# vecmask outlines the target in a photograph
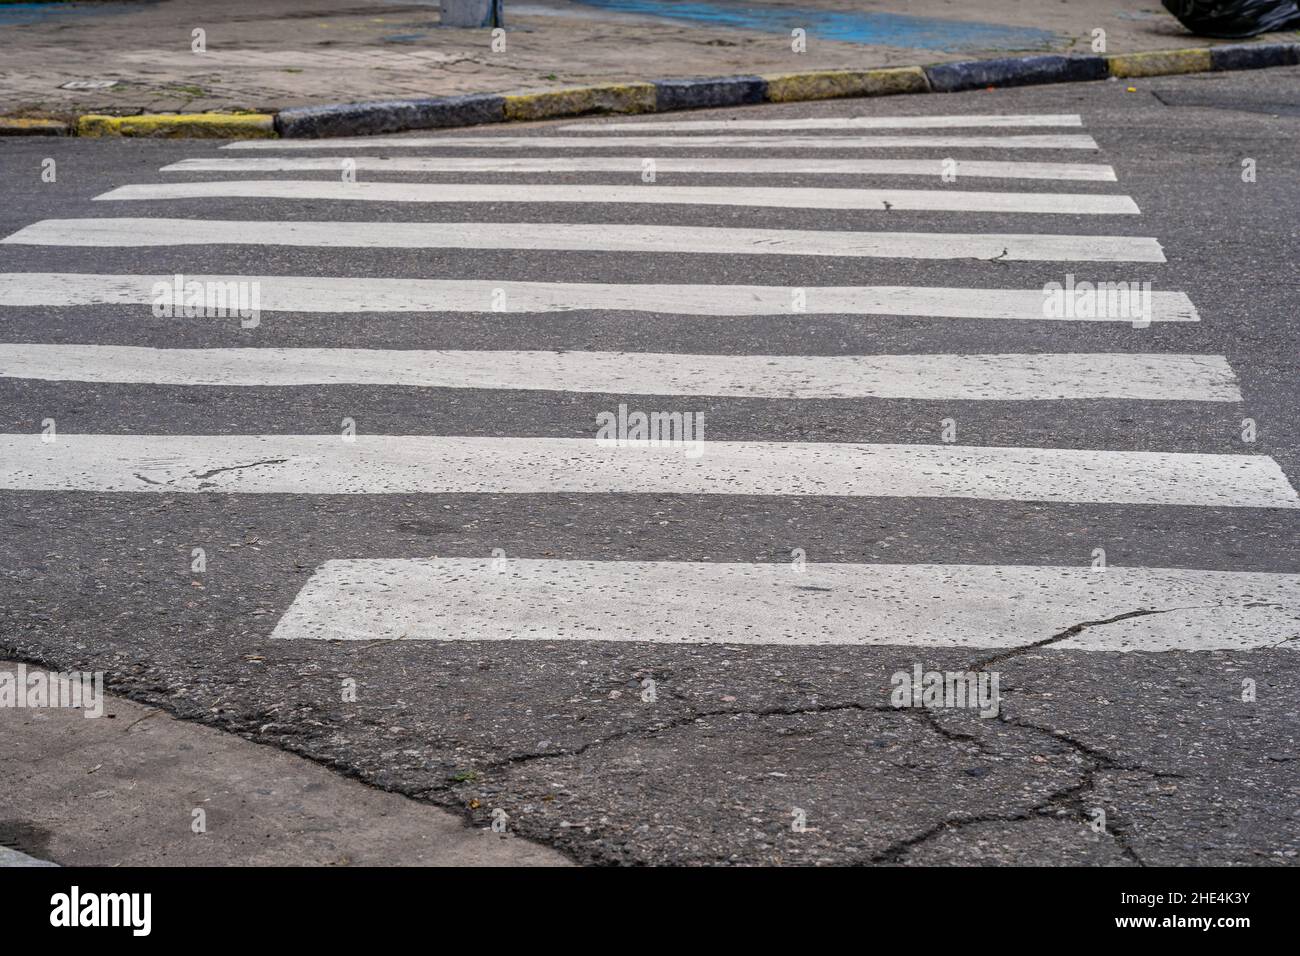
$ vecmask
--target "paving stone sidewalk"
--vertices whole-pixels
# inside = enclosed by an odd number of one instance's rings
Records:
[[[1155,2],[1091,0],[1086,4],[1040,4],[995,0],[972,7],[956,0],[862,3],[857,0],[801,0],[796,4],[718,1],[688,5],[689,20],[647,14],[673,6],[648,0],[533,0],[506,4],[505,49],[494,49],[491,31],[441,28],[437,0],[262,0],[107,2],[0,6],[0,114],[16,116],[231,111],[274,112],[288,107],[380,99],[533,91],[585,84],[683,77],[902,66],[1035,53],[1092,53],[1095,30],[1103,30],[1109,54],[1216,44],[1191,35]],[[792,51],[791,23],[807,30],[807,52]],[[1264,42],[1295,41],[1295,32],[1259,38]],[[194,30],[202,30],[204,52],[193,52]],[[732,26],[743,10],[753,30]]]

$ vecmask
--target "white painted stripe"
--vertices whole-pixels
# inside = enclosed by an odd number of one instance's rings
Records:
[[[240,221],[191,219],[98,218],[38,221],[1,240],[0,244],[117,247],[185,245],[275,245],[319,247],[520,249],[691,254],[764,254],[928,259],[996,258],[1000,261],[1032,261],[1165,262],[1159,242],[1151,237],[1063,235],[887,232],[751,229],[630,224],[492,223]]]
[[[686,136],[659,135],[645,136],[507,136],[491,135],[469,136],[386,136],[347,138],[252,140],[227,143],[222,149],[243,150],[281,150],[401,148],[571,149],[592,149],[638,147],[663,148],[758,149],[804,149],[929,148],[1043,149],[1098,149],[1092,136],[1077,134],[1012,135],[885,135],[856,136]]]
[[[655,157],[655,174],[704,173],[790,175],[905,175],[939,177],[949,172],[959,181],[966,178],[1042,179],[1049,180],[1117,181],[1112,166],[1100,164],[1048,163],[1000,161],[956,161],[949,170],[944,159],[691,158]],[[456,157],[357,157],[206,157],[185,159],[161,168],[161,172],[228,172],[341,171],[345,159],[351,159],[357,171],[387,173],[424,172],[536,173],[619,172],[641,177],[644,158],[632,156]]]
[[[1130,196],[1105,194],[986,192],[938,189],[926,190],[880,189],[633,185],[493,184],[381,182],[348,182],[325,180],[245,180],[124,185],[93,198],[97,200],[159,200],[209,198],[264,198],[268,199],[443,203],[554,203],[673,204],[859,210],[903,210],[1074,214],[1138,214],[1140,210]]]
[[[1082,127],[1082,120],[1078,114],[965,114],[934,116],[877,116],[746,119],[611,122],[585,122],[565,125],[558,128],[566,131],[599,132],[630,130],[661,131],[760,131],[769,130],[781,132],[811,129],[940,129],[990,127]]]
[[[408,312],[532,313],[586,310],[664,313],[701,316],[842,315],[918,316],[945,318],[1065,321],[1118,321],[1132,324],[1132,318],[1120,316],[1060,317],[1046,315],[1044,290],[986,289],[905,286],[809,287],[801,290],[783,286],[610,284],[283,276],[189,275],[185,282],[247,283],[258,290],[260,311],[313,313]],[[71,306],[103,304],[152,306],[158,297],[155,285],[173,286],[174,276],[64,273],[0,273],[0,306]],[[1151,293],[1151,322],[1199,322],[1195,307],[1183,292],[1157,291]],[[797,293],[804,295],[804,307],[796,312],[794,304]]]
[[[277,639],[492,641],[496,640],[597,641],[813,646],[818,645],[1003,648],[1030,645],[1084,622],[1103,622],[1130,611],[1159,612],[1086,628],[1050,645],[1057,650],[1152,652],[1300,646],[1294,640],[1300,621],[1300,575],[1112,566],[1101,572],[1079,567],[899,564],[807,564],[801,573],[786,564],[439,558],[333,560],[318,567],[271,634]]]
[[[221,435],[61,434],[51,443],[36,434],[0,434],[0,489],[114,492],[193,492],[323,494],[456,493],[526,494],[601,493],[799,496],[872,496],[1296,509],[1300,499],[1275,461],[1265,456],[909,444],[745,442],[654,443],[639,441],[617,445],[593,439],[358,435],[348,442],[338,435]]]
[[[1223,356],[1201,355],[1102,353],[1092,354],[887,355],[857,356],[711,355],[569,351],[456,351],[289,348],[166,349],[94,345],[0,344],[0,377],[64,381],[216,386],[376,385],[587,392],[622,394],[796,398],[887,398],[965,400],[1125,399],[1230,402],[1242,400],[1231,368]]]

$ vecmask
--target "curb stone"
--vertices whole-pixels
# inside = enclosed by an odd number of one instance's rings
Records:
[[[1289,43],[1285,44],[1236,44],[1211,47],[1211,61],[1214,70],[1253,69],[1300,64],[1300,43]]]
[[[505,96],[505,119],[510,120],[535,120],[563,116],[575,116],[591,113],[639,113],[656,111],[658,89],[654,83],[636,82],[632,83],[566,88],[536,93]]]
[[[520,94],[477,94],[287,108],[276,114],[163,114],[119,117],[90,114],[79,117],[71,127],[62,120],[0,117],[0,136],[49,135],[240,138],[351,136],[575,116],[593,113],[643,113],[756,104],[933,92],[938,93],[988,88],[1300,65],[1300,43],[1260,43],[1123,54],[1069,56],[1052,54],[871,70],[831,70],[603,84]]]
[[[413,129],[466,126],[501,122],[505,120],[505,97],[493,94],[468,94],[454,97],[410,99],[291,108],[279,111],[275,120],[275,130],[283,137],[306,138],[390,133]]]
[[[656,93],[656,112],[663,112],[688,109],[722,107],[757,104],[766,101],[768,94],[768,83],[760,76],[735,76],[716,78],[671,79],[655,81]]]
[[[270,114],[237,114],[198,113],[194,114],[147,114],[121,117],[108,115],[90,114],[80,116],[75,125],[76,135],[86,137],[119,136],[163,138],[267,138],[275,136],[274,117]]]
[[[1144,77],[1211,71],[1212,67],[1211,49],[1206,48],[1113,55],[1105,57],[1110,76],[1119,78]]]
[[[72,128],[69,122],[52,119],[13,117],[0,117],[0,136],[64,136],[72,134]]]
[[[1099,56],[1036,55],[1027,57],[949,63],[926,67],[925,71],[934,92],[953,92],[990,87],[1010,87],[1051,83],[1103,80],[1109,77],[1106,60]]]
[[[790,102],[845,97],[872,96],[930,92],[930,86],[926,73],[921,67],[904,67],[854,71],[820,71],[816,72],[772,74],[764,77],[767,83],[767,99],[772,102]]]

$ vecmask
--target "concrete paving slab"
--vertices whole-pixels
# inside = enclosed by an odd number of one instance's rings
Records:
[[[797,4],[755,1],[688,4],[685,8],[642,0],[537,0],[524,4],[506,3],[504,44],[486,29],[442,28],[437,4],[415,0],[273,0],[174,0],[157,4],[51,4],[41,11],[13,11],[0,22],[0,113],[163,113],[226,110],[274,111],[286,107],[478,93],[541,91],[582,84],[904,66],[1037,53],[1062,54],[1129,53],[1229,43],[1192,36],[1154,1],[1137,12],[1131,0],[1091,0],[1086,4],[1026,4],[1010,0],[990,0],[975,7],[942,0],[913,0],[884,11],[864,11],[854,0],[806,0]],[[804,30],[803,44],[794,43],[793,29]]]
[[[65,708],[0,708],[0,779],[0,843],[18,843],[17,849],[0,848],[0,865],[42,865],[28,853],[79,866],[159,865],[362,866],[555,866],[569,862],[557,852],[490,829],[471,827],[450,812],[346,778],[300,757],[173,717],[161,710],[109,695],[101,717],[89,718],[80,710]],[[0,672],[16,673],[17,663],[0,661]]]

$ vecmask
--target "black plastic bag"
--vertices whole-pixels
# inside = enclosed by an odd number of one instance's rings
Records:
[[[1196,34],[1220,38],[1240,38],[1288,28],[1300,28],[1300,2],[1296,0],[1162,0],[1162,5],[1187,28]]]

